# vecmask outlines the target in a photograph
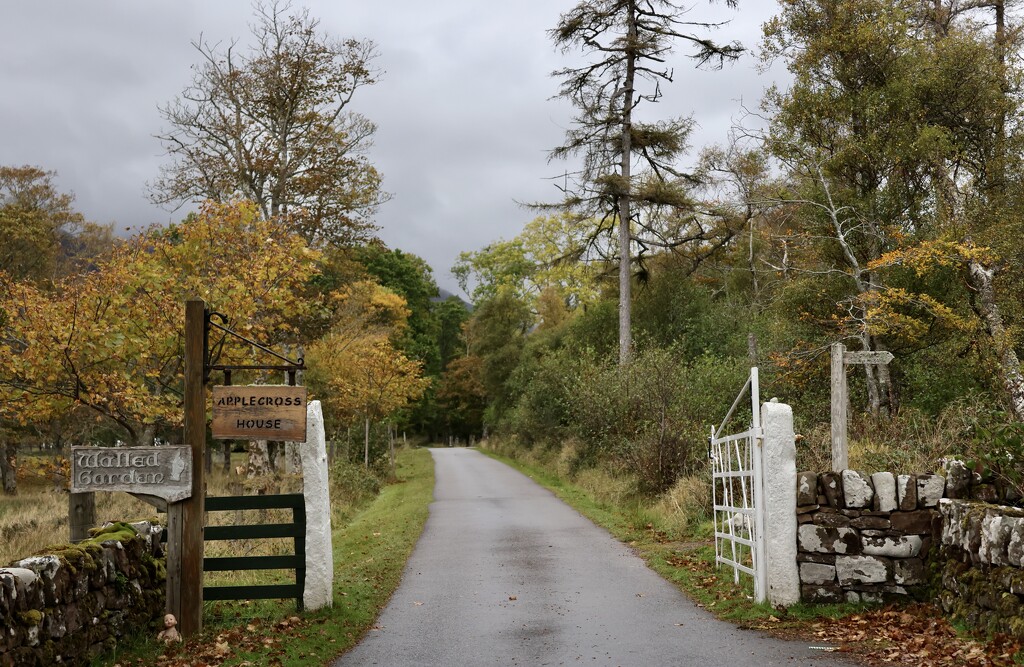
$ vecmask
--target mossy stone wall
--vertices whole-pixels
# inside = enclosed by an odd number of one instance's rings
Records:
[[[936,569],[942,574],[938,596],[939,602],[946,613],[972,626],[992,632],[1005,632],[1024,640],[1024,518],[1024,510],[977,501],[945,499],[940,504],[943,526],[940,546],[935,557]]]
[[[45,554],[24,559],[0,570],[0,667],[47,667],[53,665],[87,665],[99,654],[113,648],[119,637],[153,627],[165,610],[165,562],[159,538],[161,526],[143,522],[132,524],[121,523],[109,525],[84,542],[45,550]]]

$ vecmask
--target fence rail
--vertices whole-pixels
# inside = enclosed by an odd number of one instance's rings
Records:
[[[294,542],[294,553],[289,555],[267,556],[210,557],[203,559],[203,572],[290,569],[295,570],[295,584],[203,587],[203,600],[276,599],[295,598],[298,610],[302,612],[305,581],[305,540],[306,524],[304,496],[300,494],[282,494],[282,495],[206,497],[205,502],[205,511],[224,511],[282,509],[292,509],[293,523],[225,526],[206,526],[203,532],[204,541],[214,541],[244,539],[292,538]]]

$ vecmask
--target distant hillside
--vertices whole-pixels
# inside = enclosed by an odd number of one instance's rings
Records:
[[[455,297],[460,300],[468,311],[472,311],[472,305],[457,295],[439,286],[439,292],[438,296],[432,298],[431,301],[436,302],[442,302],[451,297]]]

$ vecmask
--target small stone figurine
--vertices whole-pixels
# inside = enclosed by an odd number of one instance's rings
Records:
[[[157,636],[157,641],[162,641],[168,645],[175,642],[181,642],[182,638],[178,630],[176,629],[177,621],[174,615],[169,613],[164,616],[164,629]]]

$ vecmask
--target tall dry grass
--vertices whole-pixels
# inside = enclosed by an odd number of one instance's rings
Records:
[[[9,565],[26,557],[44,552],[50,545],[67,544],[69,537],[69,495],[52,480],[37,473],[41,467],[23,459],[25,475],[19,475],[19,494],[13,497],[0,496],[0,567]],[[332,471],[332,520],[337,525],[345,520],[379,490],[378,478],[359,467],[338,463]],[[218,464],[206,478],[208,496],[243,495],[302,492],[301,477],[285,475],[271,479],[247,480],[233,472],[225,473]],[[96,492],[96,525],[109,521],[127,521],[148,520],[166,523],[166,515],[157,513],[156,509],[126,493]],[[273,555],[292,553],[293,543],[291,538],[253,540],[229,540],[205,543],[205,556],[226,556]],[[207,512],[207,525],[243,525],[292,522],[291,510],[246,510],[246,511]],[[286,571],[207,573],[207,585],[244,585],[285,581],[294,575]]]

